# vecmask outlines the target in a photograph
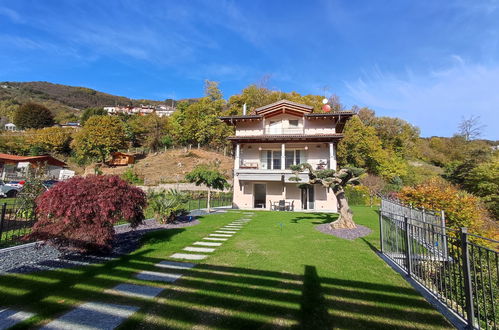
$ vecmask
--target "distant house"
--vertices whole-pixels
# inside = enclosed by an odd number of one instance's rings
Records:
[[[108,165],[113,166],[124,166],[132,164],[136,163],[135,162],[135,156],[133,155],[123,153],[119,152],[115,152],[111,154],[111,160],[108,161]]]
[[[157,116],[162,117],[166,116],[170,116],[174,113],[176,109],[173,107],[171,106],[161,105],[156,107],[156,111],[155,112]]]
[[[37,156],[20,156],[0,153],[0,171],[2,180],[13,180],[25,178],[30,170],[45,166],[45,174],[48,178],[62,180],[74,176],[75,172],[67,169],[66,170],[67,164],[49,155]]]
[[[7,123],[6,125],[5,123],[4,129],[7,131],[17,131],[17,126],[15,124],[11,123]]]

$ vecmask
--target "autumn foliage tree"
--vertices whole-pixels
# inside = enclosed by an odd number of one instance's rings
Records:
[[[26,133],[26,143],[32,148],[36,148],[42,152],[46,152],[63,154],[69,154],[71,150],[70,148],[70,144],[72,140],[72,134],[74,133],[74,129],[70,128],[66,128],[54,126],[55,127],[45,127],[47,128],[28,130]]]
[[[88,119],[84,126],[79,132],[75,134],[74,139],[71,145],[74,149],[77,155],[81,158],[96,158],[103,162],[105,162],[110,153],[126,146],[126,135],[124,123],[117,117],[105,115],[107,116],[93,116]]]
[[[122,220],[129,222],[134,229],[144,218],[143,209],[146,205],[146,195],[141,189],[131,186],[117,176],[90,176],[85,178],[81,177],[75,177],[71,179],[57,184],[37,198],[36,205],[37,221],[27,239],[48,240],[58,246],[87,251],[108,251],[111,247],[114,231],[113,225]]]

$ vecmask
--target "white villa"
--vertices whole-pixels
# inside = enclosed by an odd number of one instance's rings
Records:
[[[284,100],[255,109],[255,114],[249,115],[219,117],[225,123],[235,126],[235,135],[228,138],[235,146],[233,207],[243,209],[275,209],[298,210],[337,211],[336,199],[332,192],[319,185],[309,185],[299,188],[297,183],[289,179],[294,175],[290,169],[292,164],[308,163],[317,169],[336,169],[336,145],[343,136],[342,132],[345,124],[354,114],[348,111],[329,113],[313,113],[313,107]],[[308,183],[308,173],[300,173],[301,183]]]

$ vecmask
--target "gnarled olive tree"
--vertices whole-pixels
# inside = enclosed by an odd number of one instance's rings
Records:
[[[339,211],[339,218],[330,224],[331,229],[353,229],[357,227],[353,219],[353,213],[350,208],[345,194],[344,187],[348,184],[359,184],[358,178],[363,172],[363,170],[358,168],[343,168],[338,171],[332,170],[314,170],[310,164],[305,163],[305,164],[294,165],[291,168],[295,175],[295,176],[289,179],[297,182],[301,181],[298,173],[308,170],[309,172],[309,184],[319,184],[333,191],[336,197]]]

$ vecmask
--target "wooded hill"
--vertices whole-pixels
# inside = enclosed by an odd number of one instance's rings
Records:
[[[77,118],[80,110],[93,107],[100,107],[118,105],[127,105],[138,106],[142,104],[155,105],[165,103],[164,101],[141,99],[133,99],[122,96],[118,96],[98,91],[88,88],[71,86],[46,82],[0,82],[0,117],[11,118],[18,105],[29,101],[42,104],[51,110],[55,116],[57,121],[72,120]],[[166,100],[166,104],[170,105],[173,100]],[[173,101],[175,105],[177,101]]]

